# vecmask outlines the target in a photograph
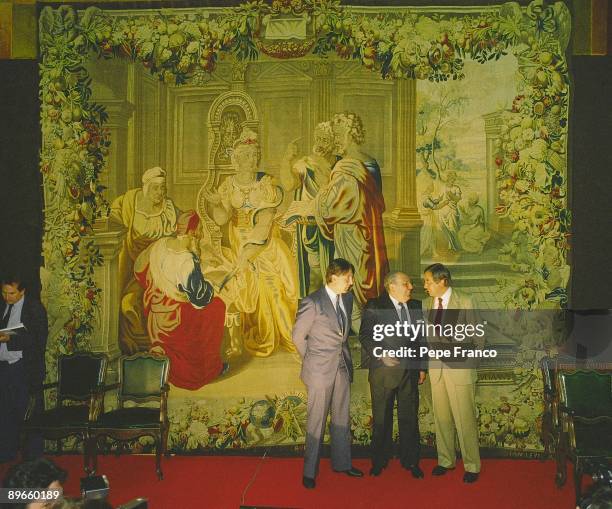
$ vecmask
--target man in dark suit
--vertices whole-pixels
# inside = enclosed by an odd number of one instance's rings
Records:
[[[379,476],[393,454],[393,411],[395,400],[397,400],[400,449],[400,462],[403,467],[410,471],[413,477],[419,479],[425,477],[419,466],[419,430],[418,426],[419,386],[425,379],[426,373],[415,359],[393,357],[386,354],[400,350],[404,347],[412,347],[418,352],[420,336],[413,339],[410,329],[396,327],[397,323],[411,323],[416,327],[422,318],[421,301],[411,299],[413,286],[409,277],[404,273],[396,271],[388,274],[384,281],[386,292],[379,297],[368,301],[364,310],[360,331],[360,341],[370,357],[369,374],[373,419],[373,432],[371,446],[372,462],[371,475]],[[386,325],[388,330],[395,329],[392,335],[382,334]]]
[[[303,486],[310,489],[314,488],[319,465],[320,453],[328,413],[331,411],[330,437],[331,441],[331,458],[333,470],[354,477],[361,477],[363,473],[351,465],[351,437],[349,408],[350,402],[350,386],[353,376],[353,367],[348,341],[353,304],[353,295],[349,292],[353,282],[354,267],[347,261],[339,258],[332,261],[326,270],[326,285],[300,302],[292,334],[292,338],[302,359],[301,379],[308,388],[307,423],[303,476]]]
[[[42,386],[45,375],[45,352],[47,337],[47,315],[43,306],[34,296],[26,295],[26,289],[23,280],[16,275],[2,277],[1,286],[3,301],[0,305],[0,329],[16,326],[21,323],[26,329],[11,335],[0,332],[0,409],[0,462],[10,461],[16,456],[19,439],[20,428],[31,396],[37,397],[40,405]],[[26,456],[42,455],[42,440],[38,437],[30,443]]]

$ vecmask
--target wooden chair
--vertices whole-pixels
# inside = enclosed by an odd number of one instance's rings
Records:
[[[118,408],[102,414],[96,421],[91,423],[90,431],[91,449],[93,453],[93,471],[97,470],[97,449],[100,438],[108,437],[117,442],[125,442],[132,441],[144,436],[150,436],[155,440],[156,452],[156,469],[159,480],[164,479],[161,467],[161,455],[166,453],[169,427],[167,408],[169,360],[167,357],[148,353],[139,353],[134,355],[122,357],[119,364],[119,383],[105,387],[104,391],[117,390]],[[159,407],[155,408],[139,405],[154,401],[159,402]],[[125,407],[125,402],[133,402],[136,406]]]
[[[35,413],[33,399],[28,409],[22,429],[24,434],[38,433],[45,439],[57,441],[58,453],[62,450],[61,440],[71,436],[76,436],[82,440],[84,451],[84,470],[88,471],[89,458],[88,439],[89,423],[96,418],[100,410],[96,395],[103,385],[109,359],[103,354],[87,352],[81,352],[68,355],[60,355],[58,359],[58,382],[44,384],[43,390],[57,388],[57,399],[54,408]]]
[[[567,457],[573,462],[576,500],[577,504],[581,497],[581,483],[583,473],[588,473],[588,466],[599,460],[612,459],[612,373],[581,369],[572,370],[561,369],[557,371],[557,388],[559,395],[559,408],[561,421],[559,445],[557,449],[558,464],[561,469],[558,480],[558,485],[563,485],[566,479],[565,464]]]

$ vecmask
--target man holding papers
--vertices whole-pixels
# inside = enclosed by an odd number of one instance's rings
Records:
[[[39,301],[26,293],[26,288],[21,278],[16,275],[3,276],[1,281],[2,299],[0,303],[0,330],[14,327],[13,333],[0,332],[0,409],[0,463],[10,461],[16,457],[20,427],[26,411],[30,395],[39,394],[45,377],[45,352],[47,337],[47,317],[45,309]],[[36,444],[32,442],[27,455],[35,456],[42,454],[42,440],[38,439]],[[24,328],[18,328],[21,323]]]

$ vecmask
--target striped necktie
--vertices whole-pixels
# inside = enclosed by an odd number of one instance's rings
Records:
[[[340,305],[340,295],[336,295],[336,312],[338,321],[342,334],[344,335],[346,324],[346,318],[344,313]]]

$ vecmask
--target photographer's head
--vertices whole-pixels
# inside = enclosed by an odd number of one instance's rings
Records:
[[[62,483],[67,479],[67,472],[53,463],[53,462],[44,458],[39,458],[35,460],[23,462],[13,466],[6,474],[3,484],[3,488],[25,489],[50,491],[48,490],[62,490]],[[28,503],[19,503],[11,505],[15,509],[42,509],[52,507],[54,501],[36,501]]]

